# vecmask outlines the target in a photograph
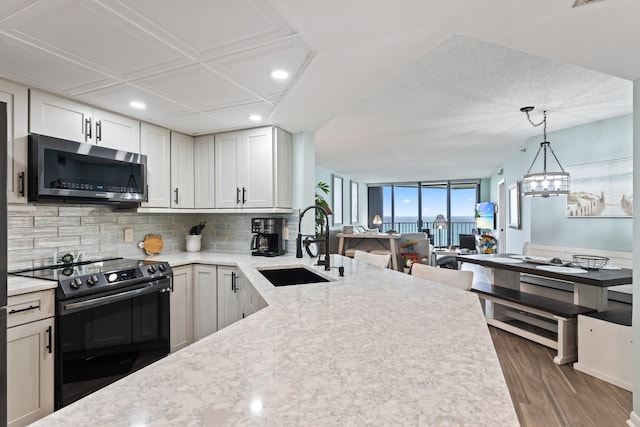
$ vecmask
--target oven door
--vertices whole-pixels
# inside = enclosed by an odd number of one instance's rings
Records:
[[[171,278],[159,280],[143,283],[108,294],[91,295],[82,298],[59,301],[57,306],[56,385],[56,410],[67,405],[135,371],[160,359],[170,352],[169,305],[171,285]]]

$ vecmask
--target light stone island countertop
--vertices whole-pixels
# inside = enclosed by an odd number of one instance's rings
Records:
[[[299,260],[291,255],[269,258],[202,252],[162,255],[153,258],[170,262],[173,267],[195,263],[237,266],[265,299],[269,306],[37,422],[33,426],[240,426],[244,425],[277,426],[346,426],[371,425],[398,426],[518,426],[517,417],[476,295],[412,277],[395,271],[360,264],[347,258],[331,257],[334,264],[344,264],[346,277],[339,277],[336,268],[328,272],[333,282],[274,288],[255,267],[312,264],[309,259]],[[323,274],[322,267],[313,267]]]

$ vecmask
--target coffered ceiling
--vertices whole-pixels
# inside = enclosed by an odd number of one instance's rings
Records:
[[[3,0],[0,4],[0,76],[190,134],[200,134],[272,123],[292,132],[315,131],[317,164],[367,182],[488,177],[530,137],[536,134],[518,109],[526,104],[549,110],[550,131],[632,112],[632,80],[640,78],[640,56],[634,54],[640,41],[640,28],[635,21],[640,12],[638,0],[598,1],[573,8],[574,0],[501,0],[444,2],[432,0],[329,0],[317,2],[292,0]],[[270,76],[275,69],[287,70],[289,78],[277,81]],[[146,110],[133,110],[128,104],[134,100],[146,103]],[[263,118],[254,122],[248,116],[257,114]]]

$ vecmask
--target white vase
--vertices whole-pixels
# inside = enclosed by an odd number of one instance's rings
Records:
[[[191,252],[196,252],[201,250],[201,235],[187,235],[186,238],[186,251]]]

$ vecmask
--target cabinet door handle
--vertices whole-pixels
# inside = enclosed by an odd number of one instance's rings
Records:
[[[236,286],[236,275],[233,271],[232,273],[231,288],[234,293],[235,293],[237,289]]]
[[[38,306],[34,306],[30,305],[30,306],[24,308],[18,309],[13,309],[8,312],[9,315],[33,310],[41,308]]]
[[[47,329],[47,344],[46,349],[47,349],[49,354],[53,353],[52,352],[52,326],[49,326]]]
[[[101,125],[101,121],[96,121],[96,139],[97,141],[101,141],[101,130],[102,132]]]
[[[20,172],[18,176],[19,182],[19,196],[21,197],[25,197],[25,172]]]
[[[86,138],[91,139],[92,137],[92,122],[91,118],[87,118],[89,119],[85,119],[85,134]]]
[[[242,204],[245,204],[246,202],[246,189],[247,188],[243,187],[242,192]]]
[[[178,205],[179,195],[179,189],[177,188],[174,190],[175,194],[175,199],[174,201],[176,205]]]
[[[237,187],[237,204],[240,204],[240,189],[241,188]]]

